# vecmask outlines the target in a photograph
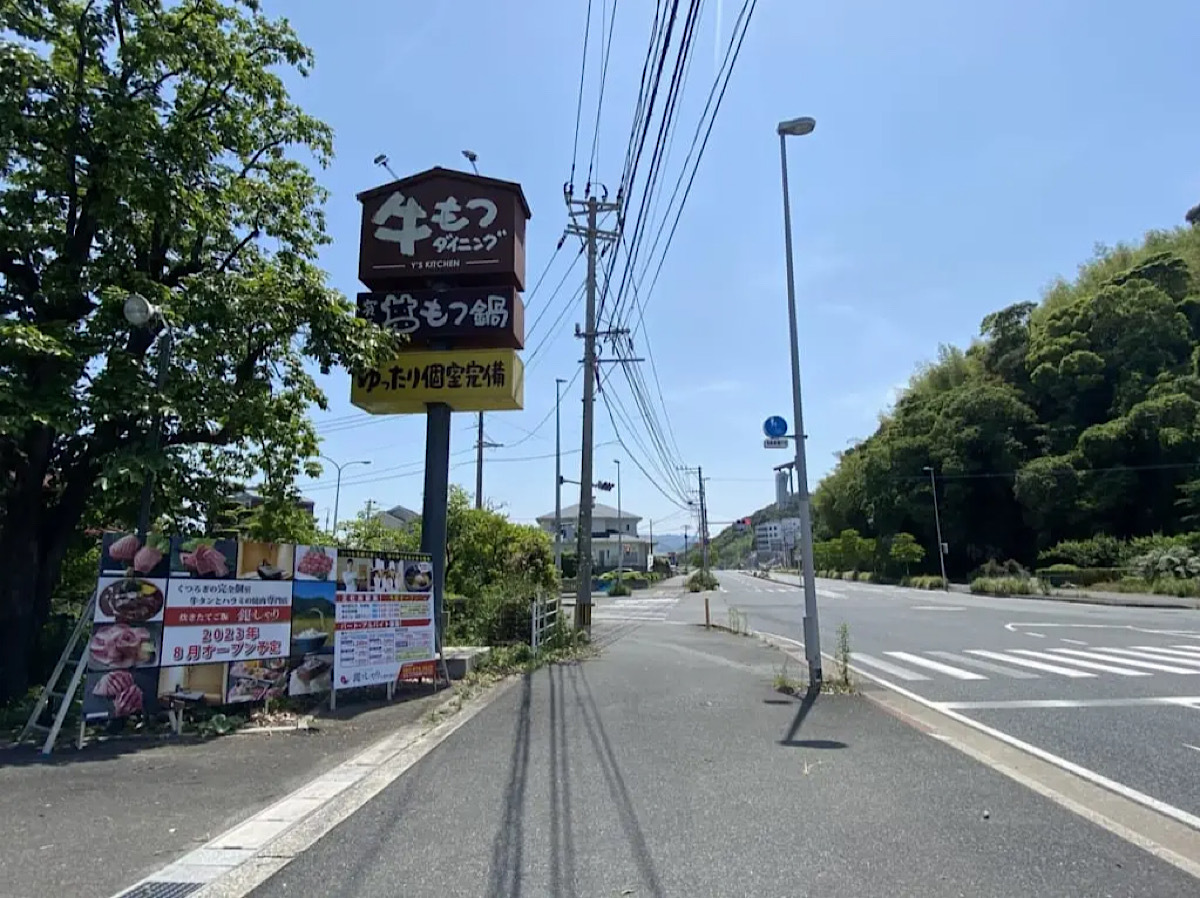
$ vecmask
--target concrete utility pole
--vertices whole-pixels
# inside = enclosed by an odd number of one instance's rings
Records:
[[[653,528],[653,520],[648,518],[649,532],[649,547],[647,557],[647,570],[653,570],[654,551]]]
[[[585,239],[587,258],[586,304],[583,365],[584,373],[580,487],[578,529],[578,585],[574,624],[590,633],[592,604],[591,586],[592,556],[594,414],[597,324],[596,319],[598,242],[602,239],[607,241],[617,239],[616,231],[601,231],[598,226],[599,213],[620,210],[620,202],[603,202],[593,195],[584,200],[575,200],[568,194],[566,198],[570,217],[586,214],[586,226],[573,223],[566,230]]]
[[[687,570],[687,561],[689,548],[688,535],[689,525],[685,523],[683,526],[684,544],[683,566],[685,573]]]
[[[805,434],[803,422],[791,223],[786,142],[788,136],[805,136],[815,129],[815,120],[807,116],[778,123],[777,131],[780,142],[790,344],[794,423],[796,492],[801,531],[801,561],[804,596],[803,638],[808,665],[810,684],[819,685],[823,679],[813,557],[813,544],[809,489],[807,480]]]
[[[561,578],[562,572],[562,531],[561,508],[561,487],[563,482],[561,468],[561,425],[560,418],[561,386],[567,381],[562,378],[556,378],[556,401],[555,410],[556,434],[555,521],[555,558],[556,568]]]
[[[502,444],[484,440],[484,413],[479,411],[478,415],[476,447],[477,451],[475,505],[477,509],[483,509],[483,461],[485,448],[500,448]]]
[[[925,466],[924,470],[929,472],[930,477],[933,500],[937,546],[941,575],[944,589],[948,590],[948,581],[946,576],[944,544],[940,527],[940,520],[935,473],[932,466]]]
[[[702,570],[709,571],[709,545],[704,478],[702,472],[702,465],[695,468],[680,467],[679,470],[689,474],[695,472],[698,478],[698,497],[699,507],[698,534],[702,547]],[[685,528],[685,542],[686,540],[686,526]],[[689,501],[689,505],[695,504]]]
[[[623,571],[623,527],[621,497],[621,471],[620,460],[617,459],[613,461],[617,468],[616,489],[617,493],[618,527],[618,577],[619,579]]]

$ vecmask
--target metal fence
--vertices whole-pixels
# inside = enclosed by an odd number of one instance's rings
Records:
[[[560,597],[533,599],[531,603],[531,634],[530,644],[535,652],[542,646],[546,638],[558,624],[562,608]]]

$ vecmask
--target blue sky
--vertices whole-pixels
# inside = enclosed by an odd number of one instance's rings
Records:
[[[1033,298],[1057,275],[1071,275],[1097,244],[1136,239],[1148,228],[1174,226],[1200,197],[1200,117],[1195,116],[1200,8],[1193,0],[1006,0],[871,2],[761,0],[662,273],[646,304],[638,355],[652,352],[682,462],[705,467],[712,528],[772,501],[771,470],[787,453],[762,449],[761,420],[771,413],[791,415],[776,121],[804,114],[818,119],[815,134],[790,142],[801,351],[811,483],[833,467],[836,452],[870,433],[896,390],[943,343],[968,344],[985,313]],[[544,269],[567,222],[561,188],[570,170],[586,2],[579,0],[358,1],[337,5],[267,0],[267,12],[287,15],[318,58],[311,78],[290,80],[297,101],[335,127],[337,159],[320,179],[333,192],[328,211],[333,241],[321,258],[334,286],[354,295],[359,214],[355,193],[388,179],[371,161],[381,151],[401,177],[437,165],[464,169],[463,148],[478,152],[480,172],[522,183],[533,213],[527,233],[529,282]],[[505,446],[486,452],[484,495],[518,520],[530,521],[554,503],[554,378],[574,376],[582,347],[570,333],[583,308],[570,308],[555,331],[549,327],[582,280],[579,264],[526,347],[544,342],[528,372],[524,411],[488,415],[487,437]],[[344,475],[340,514],[349,516],[368,502],[421,508],[424,417],[370,418],[349,405],[346,373],[321,378],[331,410],[316,417],[325,453],[340,461],[371,460]],[[650,0],[624,0],[619,6],[599,134],[597,180],[619,182],[653,10]],[[603,410],[597,416],[596,478],[613,479],[622,458],[623,506],[655,521],[655,532],[678,532],[689,515],[659,493],[626,457]],[[708,0],[680,112],[679,146],[664,169],[671,182],[716,70],[716,41],[725,44],[740,2]],[[474,490],[474,415],[454,415],[451,479]],[[579,380],[562,405],[564,474],[578,478]],[[596,106],[598,55],[590,57],[579,156],[587,158]],[[534,320],[575,253],[566,246],[528,308]],[[331,468],[319,481],[300,484],[323,518],[335,499]],[[564,505],[578,498],[568,485]]]

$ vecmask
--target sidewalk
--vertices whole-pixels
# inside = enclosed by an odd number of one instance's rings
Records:
[[[928,898],[1039,896],[1195,896],[1197,884],[1191,877],[880,710],[861,696],[822,696],[800,702],[771,688],[783,656],[757,641],[686,625],[596,628],[605,652],[596,660],[539,670],[505,692],[437,749],[255,890],[254,898],[509,896],[917,896]]]
[[[0,748],[0,894],[6,898],[38,898],[51,895],[75,898],[106,898],[200,845],[399,728],[416,721],[452,694],[444,688],[434,696],[428,686],[412,687],[414,696],[405,702],[348,704],[314,722],[315,730],[265,734],[240,733],[206,741],[186,734],[178,739],[123,739],[77,749],[64,744],[45,762],[33,747]]]

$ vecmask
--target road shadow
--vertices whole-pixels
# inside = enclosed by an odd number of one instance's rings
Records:
[[[550,809],[550,867],[551,895],[575,898],[577,877],[572,814],[572,791],[568,750],[569,744],[564,683],[564,665],[554,665],[546,669],[549,682],[549,762],[550,770],[549,787]]]
[[[779,741],[779,745],[790,746],[796,746],[800,744],[796,737],[809,713],[820,695],[820,686],[815,684],[807,686],[793,719],[785,736]]]
[[[512,750],[510,755],[508,779],[505,787],[501,817],[492,845],[492,857],[486,894],[490,896],[521,896],[523,883],[524,809],[528,778],[531,735],[532,673],[523,675],[521,698],[516,717]]]
[[[620,821],[621,828],[629,843],[645,892],[637,891],[638,896],[644,894],[660,898],[665,894],[651,853],[626,784],[594,699],[584,668],[580,667],[570,669],[570,677],[580,715]]]

